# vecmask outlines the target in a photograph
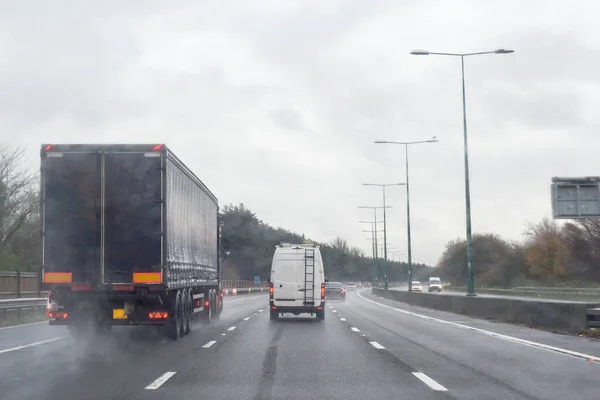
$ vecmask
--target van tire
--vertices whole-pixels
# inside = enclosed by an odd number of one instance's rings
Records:
[[[322,321],[324,321],[325,317],[325,311],[323,310],[316,312],[316,316],[317,320]]]
[[[270,321],[277,321],[279,316],[277,311],[273,310],[270,310]]]

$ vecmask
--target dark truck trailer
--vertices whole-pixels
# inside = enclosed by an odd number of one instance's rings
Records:
[[[43,145],[41,151],[41,227],[43,247],[41,276],[42,286],[49,291],[49,309],[50,325],[67,325],[74,333],[109,330],[112,325],[153,325],[163,328],[173,340],[190,332],[193,315],[198,313],[205,322],[218,318],[223,308],[220,280],[220,233],[217,197],[164,145],[98,145],[92,144],[62,145]]]

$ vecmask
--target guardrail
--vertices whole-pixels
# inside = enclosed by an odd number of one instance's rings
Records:
[[[30,314],[37,311],[42,311],[46,308],[47,304],[47,298],[22,298],[20,299],[8,299],[0,300],[0,314],[2,319],[6,319],[10,313],[14,313],[17,317],[21,317],[25,315]]]
[[[39,298],[30,298],[8,299],[0,299],[0,319],[6,319],[11,314],[15,314],[15,316],[20,317],[39,311],[44,311],[47,305],[48,297],[43,297]],[[223,292],[225,296],[229,296],[268,293],[268,288],[262,287],[248,287],[246,288],[233,288],[224,288]]]

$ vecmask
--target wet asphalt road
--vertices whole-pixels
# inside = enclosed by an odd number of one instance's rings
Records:
[[[208,326],[195,322],[192,334],[174,343],[158,336],[153,328],[115,328],[110,336],[85,346],[73,341],[64,327],[51,327],[44,323],[0,329],[0,397],[4,400],[49,399],[273,399],[588,399],[600,397],[600,363],[507,339],[515,338],[600,357],[600,342],[584,338],[561,335],[409,306],[372,296],[368,291],[350,292],[345,303],[328,302],[325,322],[321,323],[310,317],[285,317],[275,322],[269,321],[267,296],[227,297],[222,318]],[[500,333],[503,337],[491,336],[485,332]]]

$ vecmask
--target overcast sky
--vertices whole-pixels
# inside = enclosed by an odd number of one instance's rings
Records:
[[[265,221],[325,241],[340,235],[370,254],[369,227],[357,221],[372,218],[372,212],[358,209],[357,205],[381,205],[381,189],[360,186],[362,182],[389,183],[405,181],[403,147],[373,144],[373,140],[425,140],[437,135],[440,143],[414,146],[410,151],[410,168],[413,256],[421,261],[435,264],[450,239],[465,236],[465,205],[459,58],[408,55],[413,48],[444,52],[466,52],[514,48],[515,54],[467,58],[466,70],[473,232],[495,232],[511,239],[520,239],[526,223],[551,215],[549,182],[552,176],[600,175],[600,84],[599,1],[366,0],[176,1],[51,1],[3,0],[0,4],[0,141],[26,145],[36,168],[40,143],[164,142],[211,188],[222,204],[242,202]],[[388,241],[399,253],[406,253],[406,195],[404,187],[388,188]]]

